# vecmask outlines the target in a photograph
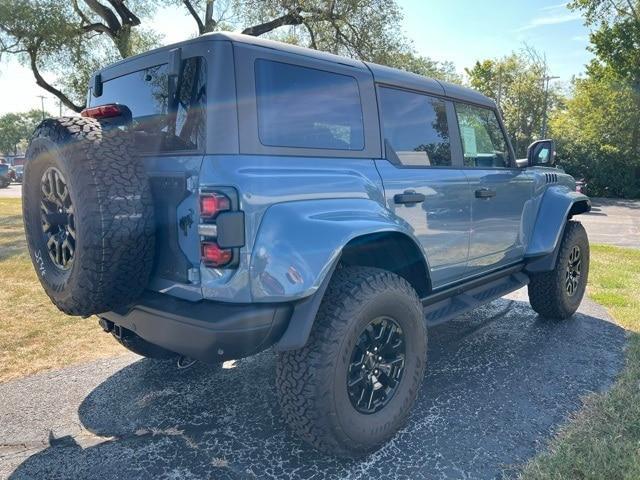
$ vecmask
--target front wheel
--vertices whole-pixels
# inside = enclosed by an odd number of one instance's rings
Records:
[[[307,442],[323,451],[342,456],[360,456],[376,449],[391,438],[406,422],[423,380],[426,359],[427,335],[422,305],[415,291],[406,280],[390,272],[374,268],[344,267],[335,272],[322,303],[307,345],[299,350],[281,353],[278,358],[276,382],[283,414],[290,427]]]
[[[575,313],[581,302],[585,292],[588,277],[590,252],[587,234],[581,223],[574,221],[568,221],[566,225],[555,267],[552,271],[531,275],[528,291],[531,306],[541,317],[556,319],[566,319]]]

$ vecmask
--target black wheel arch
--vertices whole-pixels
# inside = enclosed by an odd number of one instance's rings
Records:
[[[344,246],[339,257],[335,259],[319,288],[310,296],[296,303],[287,328],[282,336],[275,346],[276,351],[294,350],[301,348],[306,344],[317,313],[329,283],[336,269],[345,266],[355,266],[379,268],[396,274],[408,281],[415,290],[420,298],[426,297],[431,290],[431,285],[428,266],[423,254],[412,239],[400,232],[381,232],[359,236],[353,239]]]

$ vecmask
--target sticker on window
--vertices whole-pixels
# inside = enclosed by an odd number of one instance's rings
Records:
[[[461,132],[464,148],[464,152],[466,156],[477,156],[477,147],[475,130],[473,127],[465,126],[461,126]]]

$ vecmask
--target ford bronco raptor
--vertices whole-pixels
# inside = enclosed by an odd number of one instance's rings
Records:
[[[212,364],[248,356],[271,347],[277,352],[276,382],[282,414],[291,428],[310,444],[335,455],[358,456],[378,448],[405,424],[424,378],[428,328],[527,285],[532,308],[544,318],[563,320],[575,313],[584,294],[589,265],[589,243],[584,229],[573,217],[590,210],[590,199],[575,191],[575,180],[556,167],[553,140],[532,143],[526,159],[516,159],[494,101],[472,90],[366,62],[238,34],[213,33],[121,61],[92,75],[86,108],[80,117],[46,119],[37,128],[28,149],[23,196],[24,218],[30,254],[41,283],[52,301],[69,315],[97,315],[103,328],[130,350],[148,357],[184,356]]]

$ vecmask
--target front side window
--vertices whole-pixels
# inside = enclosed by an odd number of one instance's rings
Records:
[[[476,168],[485,168],[506,167],[510,165],[510,156],[507,142],[499,123],[496,114],[493,110],[466,104],[456,103],[456,111],[462,140],[465,166]]]
[[[163,152],[200,149],[204,144],[206,101],[206,63],[202,57],[193,57],[184,60],[177,81],[170,83],[167,64],[151,67],[103,82],[103,94],[97,98],[91,97],[91,106],[115,103],[128,106],[132,113],[132,129],[137,132],[140,148],[146,152]]]
[[[382,120],[385,143],[392,148],[401,163],[408,166],[451,166],[450,140],[446,114],[445,102],[439,99],[420,94],[382,87],[380,91],[381,109]]]
[[[364,146],[364,130],[361,103],[357,81],[354,77],[290,64],[258,59],[255,63],[256,95],[257,99],[259,135],[261,144],[269,146],[346,150],[362,150]]]

